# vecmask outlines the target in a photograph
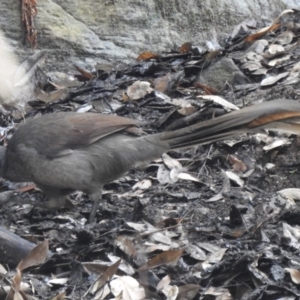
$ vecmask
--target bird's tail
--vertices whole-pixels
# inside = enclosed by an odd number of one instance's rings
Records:
[[[286,132],[296,134],[300,134],[300,103],[292,100],[276,100],[274,101],[266,102],[248,107],[243,108],[240,110],[232,112],[223,116],[219,117],[193,125],[177,130],[166,132],[159,134],[160,142],[167,143],[170,149],[175,149],[188,147],[196,145],[204,144],[226,139],[242,133],[250,133],[259,132],[264,129]]]

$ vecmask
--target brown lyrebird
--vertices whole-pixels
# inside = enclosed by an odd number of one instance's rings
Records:
[[[94,220],[101,198],[102,186],[118,178],[135,166],[157,158],[165,152],[175,149],[213,142],[231,137],[243,133],[252,133],[267,129],[300,134],[300,125],[295,122],[300,119],[300,103],[288,100],[276,100],[244,108],[214,119],[203,122],[173,131],[141,136],[138,127],[138,123],[134,120],[122,117],[89,113],[80,114],[71,112],[63,112],[45,115],[34,119],[28,120],[17,129],[10,141],[7,148],[0,147],[1,177],[16,182],[35,182],[48,198],[64,203],[64,197],[76,190],[86,192],[94,202],[90,216],[90,221]]]

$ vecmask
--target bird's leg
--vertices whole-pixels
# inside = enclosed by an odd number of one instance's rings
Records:
[[[93,223],[95,220],[96,213],[100,203],[102,199],[102,189],[94,193],[89,195],[91,200],[93,201],[93,203],[89,218],[89,223]]]

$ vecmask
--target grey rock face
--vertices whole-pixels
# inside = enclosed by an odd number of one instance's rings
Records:
[[[36,27],[38,31],[38,49],[48,51],[48,57],[45,62],[47,69],[60,71],[74,63],[92,67],[97,62],[102,64],[115,65],[131,62],[140,52],[148,50],[159,52],[180,45],[185,42],[190,41],[197,45],[205,45],[206,40],[213,40],[221,42],[231,31],[233,26],[246,18],[256,18],[260,20],[269,20],[278,15],[284,8],[300,8],[299,1],[278,0],[272,1],[262,0],[250,1],[228,0],[185,0],[181,1],[173,0],[166,1],[160,0],[143,1],[139,0],[83,0],[38,0],[37,4],[38,14],[36,18]],[[34,52],[24,46],[24,33],[21,27],[21,6],[19,0],[1,0],[0,5],[0,27],[11,42],[21,61]]]

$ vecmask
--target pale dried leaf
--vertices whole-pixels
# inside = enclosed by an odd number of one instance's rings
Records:
[[[227,176],[228,176],[230,180],[234,182],[241,187],[245,186],[244,185],[244,180],[241,179],[238,175],[231,171],[227,171],[225,172]]]
[[[170,177],[170,171],[165,165],[161,164],[160,163],[157,173],[157,180],[158,180],[160,184],[164,184],[171,183],[172,181]]]
[[[126,223],[127,225],[132,228],[139,232],[143,232],[147,230],[147,225],[139,223],[127,222]]]
[[[0,264],[0,274],[4,275],[8,272],[7,271],[3,266],[4,265]]]
[[[275,140],[270,144],[263,147],[263,150],[268,151],[269,151],[276,148],[281,147],[283,146],[292,143],[289,140],[281,138],[282,139],[277,139]]]
[[[197,182],[200,182],[199,179],[187,173],[186,173],[180,172],[182,173],[179,173],[177,177],[180,179],[185,180]]]
[[[285,50],[283,46],[281,45],[275,44],[271,44],[273,45],[270,45],[268,49],[268,53],[272,55],[276,55],[284,53]]]
[[[174,159],[167,154],[165,152],[162,156],[163,161],[164,163],[170,170],[175,168],[180,169],[182,169],[182,166],[180,162],[175,159]]]
[[[278,43],[282,45],[286,45],[291,43],[292,42],[294,37],[295,37],[295,35],[292,31],[288,30],[286,31],[285,31],[281,33],[276,37],[274,42]]]
[[[149,253],[159,250],[163,251],[167,251],[170,250],[170,245],[154,243],[146,242],[145,241],[144,245],[143,249],[142,249],[144,253]]]
[[[178,292],[178,287],[174,285],[173,286],[169,285],[167,285],[167,287],[166,285],[162,291],[165,296],[166,296],[166,300],[175,300],[177,298]]]
[[[251,73],[253,75],[266,75],[268,73],[268,69],[267,69],[263,67],[259,69],[258,69]]]
[[[120,235],[121,236],[117,236],[114,241],[114,244],[118,247],[125,253],[130,257],[131,257],[135,258],[137,254],[135,246],[132,240],[128,237]]]
[[[284,223],[282,224],[283,232],[283,236],[286,240],[286,243],[291,246],[297,248],[299,248],[300,247],[299,243],[300,237],[300,230],[293,227],[286,223]]]
[[[262,68],[262,66],[260,62],[253,61],[249,61],[241,65],[241,69],[247,70],[251,72],[255,71]]]
[[[59,285],[63,286],[68,282],[69,278],[53,278],[55,279],[50,279],[47,283],[51,285]]]
[[[186,252],[187,253],[193,258],[200,261],[205,261],[207,257],[204,251],[199,247],[195,245],[190,244],[185,250]]]
[[[175,168],[171,170],[170,171],[169,176],[172,183],[174,183],[178,181],[180,172],[181,172],[181,169]]]
[[[133,190],[138,189],[145,190],[152,186],[152,184],[151,180],[147,179],[144,179],[140,181],[135,184],[132,188]]]
[[[197,243],[198,246],[203,249],[211,253],[214,253],[222,249],[218,246],[214,244],[202,242],[201,243]]]
[[[139,81],[135,81],[132,85],[128,87],[127,92],[129,99],[133,100],[137,100],[142,98],[153,91],[154,90],[150,87],[150,83],[145,81],[141,81],[137,80]]]
[[[278,16],[280,17],[284,15],[285,14],[290,13],[294,13],[294,10],[290,9],[285,9],[287,10],[283,10],[281,14]]]
[[[110,285],[112,294],[116,297],[122,293],[122,300],[140,300],[145,299],[145,293],[144,289],[139,283],[137,280],[129,276],[119,276],[115,275],[113,279],[111,280]]]
[[[89,104],[87,104],[82,106],[75,111],[78,113],[85,113],[89,111],[93,108],[93,105]]]
[[[215,287],[211,286],[203,293],[206,295],[211,295],[215,297],[221,297],[220,299],[227,299],[225,300],[233,299],[228,289],[227,288],[219,287]],[[216,298],[218,299],[220,298]]]
[[[295,284],[300,284],[300,273],[297,269],[289,268],[285,268],[286,271],[289,272],[290,275],[292,280]]]
[[[171,277],[168,275],[167,275],[161,279],[157,285],[156,288],[158,291],[162,290],[165,286],[170,284],[171,280]]]
[[[96,293],[93,299],[94,300],[100,300],[104,299],[111,293],[110,284],[106,284],[105,286]]]
[[[162,232],[156,232],[150,235],[151,241],[154,241],[162,244],[169,245],[171,244],[172,240],[167,235]]]
[[[280,65],[284,63],[285,62],[286,62],[290,61],[291,57],[291,55],[286,55],[286,56],[279,58],[271,59],[273,60],[269,61],[268,65],[272,67],[275,67]]]
[[[208,259],[209,263],[217,263],[221,261],[224,255],[227,250],[227,248],[223,248],[218,251],[211,254]]]
[[[261,86],[269,86],[274,84],[280,80],[288,76],[289,74],[289,72],[285,72],[274,76],[271,76],[266,78],[261,81]]]
[[[300,189],[296,188],[287,188],[289,189],[284,189],[277,192],[280,195],[284,198],[285,198],[293,202],[296,200],[300,200]]]
[[[239,110],[239,108],[235,105],[229,102],[223,98],[218,96],[208,95],[206,96],[198,96],[196,97],[207,101],[209,101],[208,100],[220,105],[226,110],[228,111],[233,110]]]

